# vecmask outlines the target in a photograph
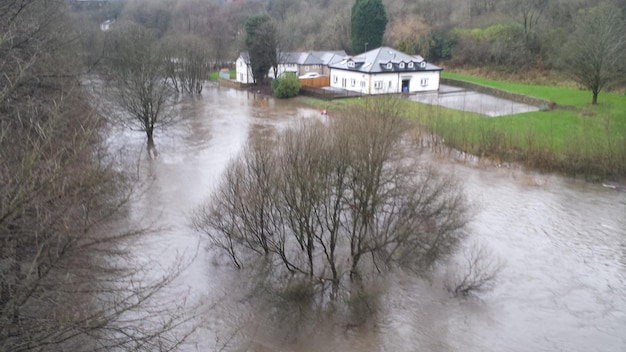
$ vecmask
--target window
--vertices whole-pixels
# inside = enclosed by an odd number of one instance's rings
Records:
[[[375,81],[374,84],[374,88],[378,89],[382,89],[383,83],[383,81]]]
[[[428,86],[428,78],[424,78],[420,79],[420,85],[423,87]]]
[[[392,63],[387,63],[386,68],[388,69],[392,69],[393,67]]]
[[[338,76],[334,75],[333,76],[333,83],[337,83],[338,81]]]
[[[414,67],[414,63],[413,62],[409,62],[408,64],[408,68],[413,68]]]
[[[405,67],[405,63],[400,63],[399,66],[400,69],[404,69]]]
[[[305,71],[309,71],[309,66],[305,66]]]
[[[352,87],[356,86],[356,79],[351,79],[351,85]]]
[[[362,88],[366,88],[366,83],[365,81],[361,81],[360,83],[360,87]]]
[[[394,82],[390,81],[388,83],[388,88],[391,88],[392,87],[392,83]]]
[[[423,61],[420,63],[420,67],[423,68],[427,67],[426,66],[426,62],[424,61]]]
[[[348,67],[352,67],[351,68],[355,67],[355,65],[354,61],[348,61]]]

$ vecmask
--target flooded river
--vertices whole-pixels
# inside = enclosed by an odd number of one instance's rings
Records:
[[[159,155],[151,161],[146,156],[142,133],[121,130],[112,137],[112,143],[123,147],[125,157],[132,161],[141,156],[138,168],[140,176],[149,181],[144,192],[137,196],[131,204],[131,221],[153,226],[156,230],[135,250],[136,256],[152,258],[167,267],[178,257],[186,258],[188,266],[178,278],[163,303],[175,306],[182,301],[200,304],[195,310],[198,327],[183,349],[190,351],[213,351],[225,346],[228,351],[615,351],[626,351],[626,194],[596,185],[554,176],[503,168],[481,167],[432,158],[444,170],[455,174],[464,181],[467,193],[476,205],[476,216],[471,225],[470,240],[487,245],[504,264],[496,285],[492,290],[467,299],[452,298],[445,290],[436,272],[429,281],[400,273],[387,279],[388,292],[381,297],[379,314],[370,323],[353,328],[336,323],[321,324],[312,329],[275,332],[279,324],[260,317],[244,293],[236,291],[248,280],[207,250],[207,241],[190,228],[189,214],[209,196],[229,160],[238,152],[251,134],[261,134],[284,127],[302,118],[317,118],[319,112],[298,105],[292,101],[279,101],[245,92],[213,86],[205,89],[202,98],[186,102],[182,112],[187,120],[154,136]]]

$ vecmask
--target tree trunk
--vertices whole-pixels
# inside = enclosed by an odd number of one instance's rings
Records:
[[[597,105],[598,92],[593,91],[595,92],[593,92],[592,105]]]
[[[146,130],[147,138],[147,145],[148,149],[154,148],[153,131],[153,129],[148,129]]]

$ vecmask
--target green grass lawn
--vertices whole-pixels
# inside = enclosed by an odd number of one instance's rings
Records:
[[[219,76],[219,72],[215,71],[217,72],[213,72],[209,73],[209,80],[215,81],[217,80]],[[236,78],[236,71],[235,69],[231,69],[229,70],[230,78],[232,79]]]
[[[436,106],[430,106],[399,98],[404,116],[414,119],[445,140],[449,146],[477,155],[484,155],[507,161],[516,161],[535,168],[560,171],[568,174],[579,175],[594,179],[607,177],[618,178],[626,177],[626,96],[608,93],[600,93],[597,106],[591,106],[591,92],[566,87],[546,86],[497,81],[445,72],[442,77],[467,81],[499,89],[553,101],[557,104],[557,109],[550,111],[539,111],[493,118]],[[321,108],[332,110],[348,109],[352,104],[359,104],[368,98],[342,99],[330,102],[301,97],[302,102]],[[570,106],[560,110],[558,106]]]
[[[510,82],[492,80],[483,78],[465,75],[449,72],[442,72],[442,78],[447,78],[470,82],[507,91],[544,99],[552,101],[559,105],[580,107],[590,105],[592,97],[592,93],[587,90],[578,89],[567,87],[547,86]],[[598,98],[599,106],[606,105],[618,107],[621,106],[623,112],[626,107],[626,96],[611,93],[601,92]]]
[[[486,122],[484,118],[478,119],[477,124],[484,125],[493,125],[497,128],[510,134],[527,134],[531,129],[543,143],[548,145],[556,151],[560,151],[566,142],[571,137],[582,134],[595,140],[606,138],[623,143],[626,130],[626,96],[609,93],[600,93],[598,105],[594,106],[590,104],[592,93],[587,91],[565,87],[535,85],[491,80],[452,73],[444,73],[442,77],[467,81],[499,89],[553,101],[557,104],[557,110],[545,112],[540,111],[496,118],[494,122]],[[574,106],[575,109],[561,110],[558,106]]]

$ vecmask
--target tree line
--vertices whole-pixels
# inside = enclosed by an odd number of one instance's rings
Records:
[[[345,50],[352,55],[384,44],[410,54],[418,54],[447,68],[487,67],[493,72],[555,72],[564,80],[570,79],[591,90],[596,103],[598,90],[619,89],[625,85],[623,59],[625,48],[623,32],[626,4],[623,0],[518,0],[385,0],[340,1],[336,0],[271,0],[235,2],[187,0],[162,0],[156,1],[134,0],[116,6],[115,18],[134,22],[150,30],[159,38],[194,37],[194,43],[201,46],[213,70],[231,65],[240,52],[246,49],[246,22],[251,16],[263,15],[270,19],[276,33],[273,43],[282,51],[315,50]],[[366,34],[371,28],[378,28],[382,22],[384,33],[381,39],[366,40],[359,32],[362,27]],[[354,26],[353,19],[360,14],[354,7],[367,8],[363,16],[363,26]],[[376,18],[383,4],[386,15],[386,22]],[[594,28],[593,23],[607,23],[607,28]],[[609,60],[598,59],[593,63],[589,62],[596,56],[606,58],[608,54]],[[593,65],[591,70],[587,69],[584,78],[578,73]]]
[[[2,1],[0,8],[0,156],[0,351],[89,351],[108,350],[149,351],[174,349],[185,337],[185,333],[173,332],[188,318],[183,318],[184,310],[170,311],[154,303],[155,295],[176,277],[181,267],[176,265],[152,280],[140,278],[148,268],[130,260],[129,248],[147,232],[135,226],[125,229],[113,225],[125,215],[127,203],[137,185],[132,175],[121,171],[112,151],[104,142],[109,121],[94,108],[98,104],[92,100],[84,86],[84,78],[91,70],[96,53],[87,54],[81,44],[88,37],[80,19],[71,17],[67,2],[60,0]]]

